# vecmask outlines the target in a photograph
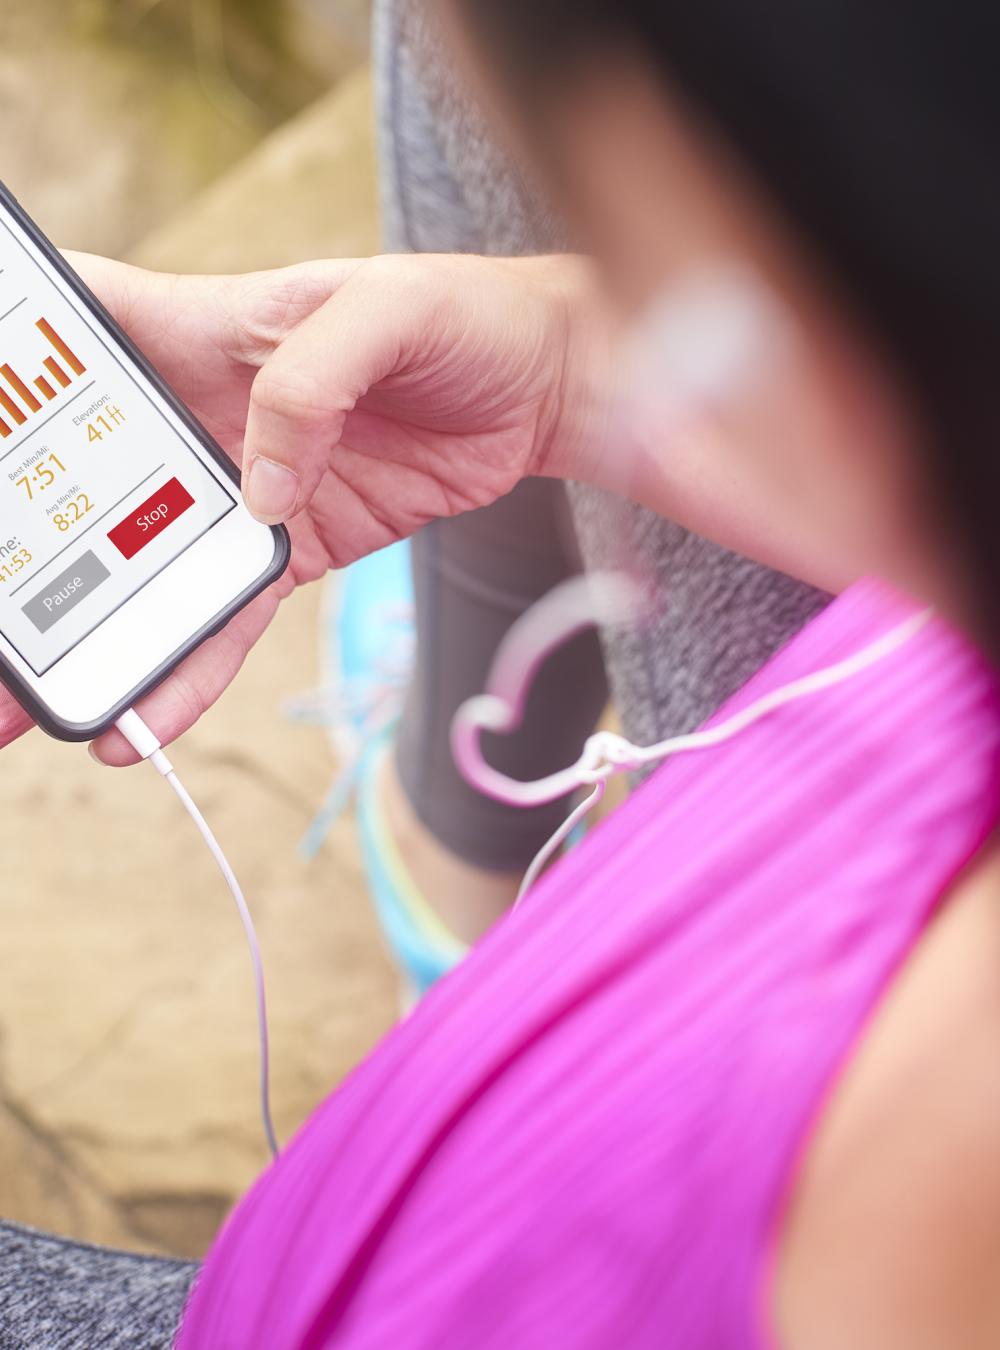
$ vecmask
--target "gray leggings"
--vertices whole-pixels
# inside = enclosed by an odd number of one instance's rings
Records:
[[[417,658],[398,737],[397,760],[401,781],[418,814],[437,839],[474,865],[497,871],[522,870],[566,815],[562,801],[530,812],[506,806],[471,790],[455,769],[448,733],[453,713],[464,699],[482,691],[491,658],[509,625],[555,584],[582,569],[565,490],[550,482],[531,480],[491,507],[426,527],[412,544],[417,630]],[[573,762],[607,701],[607,684],[599,640],[593,631],[577,637],[546,663],[530,690],[522,727],[512,736],[484,736],[484,749],[491,763],[515,777],[535,778]]]
[[[194,1263],[113,1251],[51,1236],[18,1225],[0,1224],[0,1350],[169,1350],[179,1325],[183,1306],[198,1268]]]

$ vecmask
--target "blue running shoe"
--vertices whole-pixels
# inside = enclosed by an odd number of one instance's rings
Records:
[[[407,1003],[418,997],[463,958],[468,948],[449,932],[415,885],[391,834],[378,795],[379,770],[391,748],[412,668],[414,642],[412,585],[409,547],[405,540],[364,558],[327,580],[321,643],[323,686],[318,694],[297,701],[291,715],[327,726],[340,769],[302,845],[305,856],[315,857],[335,819],[353,802],[356,807],[368,886],[385,940],[403,976]]]

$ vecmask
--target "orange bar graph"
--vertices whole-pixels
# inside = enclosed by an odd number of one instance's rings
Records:
[[[2,364],[0,368],[0,374],[32,412],[40,411],[42,405],[36,397],[20,378],[9,364]]]
[[[6,393],[1,387],[0,389],[0,404],[11,416],[17,425],[22,425],[27,421],[27,417],[23,412]]]
[[[52,375],[63,388],[68,387],[71,381],[56,361],[51,357],[44,358],[44,365]]]
[[[77,376],[85,373],[86,368],[47,320],[43,317],[36,322],[36,326],[74,372]]]
[[[65,389],[73,383],[73,379],[63,366],[68,366],[75,375],[83,375],[87,369],[46,318],[42,317],[36,321],[36,327],[58,354],[62,363],[50,355],[43,358],[43,364],[49,378],[42,372],[30,379],[33,385],[47,402],[55,401],[61,389]],[[13,427],[23,426],[28,420],[28,414],[41,412],[44,406],[34,392],[9,363],[0,363],[0,439],[5,439],[14,434]]]

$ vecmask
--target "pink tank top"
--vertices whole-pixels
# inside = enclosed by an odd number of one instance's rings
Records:
[[[318,1350],[322,1347],[474,1350],[758,1350],[771,1345],[770,1280],[781,1215],[821,1101],[878,1001],[956,874],[986,841],[998,814],[1000,703],[994,675],[967,642],[936,620],[893,656],[844,685],[782,709],[728,743],[670,762],[540,884],[522,909],[498,927],[322,1105],[234,1212],[215,1243],[186,1314],[179,1350]],[[729,703],[728,710],[854,651],[904,618],[910,606],[881,584],[865,582],[839,599]]]

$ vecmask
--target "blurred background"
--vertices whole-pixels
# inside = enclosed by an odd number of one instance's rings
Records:
[[[186,816],[153,772],[99,770],[84,751],[33,733],[4,751],[0,820],[0,1215],[82,1239],[183,1255],[201,1255],[227,1209],[266,1161],[256,1101],[257,1054],[250,964],[232,901]],[[366,0],[4,0],[0,20],[0,175],[57,245],[101,252],[163,270],[238,271],[323,256],[368,254],[378,248]],[[222,703],[185,737],[173,758],[231,856],[257,920],[268,978],[276,1125],[286,1137],[390,1024],[396,1009],[395,983],[368,914],[350,819],[338,821],[316,862],[301,862],[296,847],[327,788],[335,768],[324,731],[288,721],[282,705],[317,682],[320,588],[310,586],[290,599]]]

